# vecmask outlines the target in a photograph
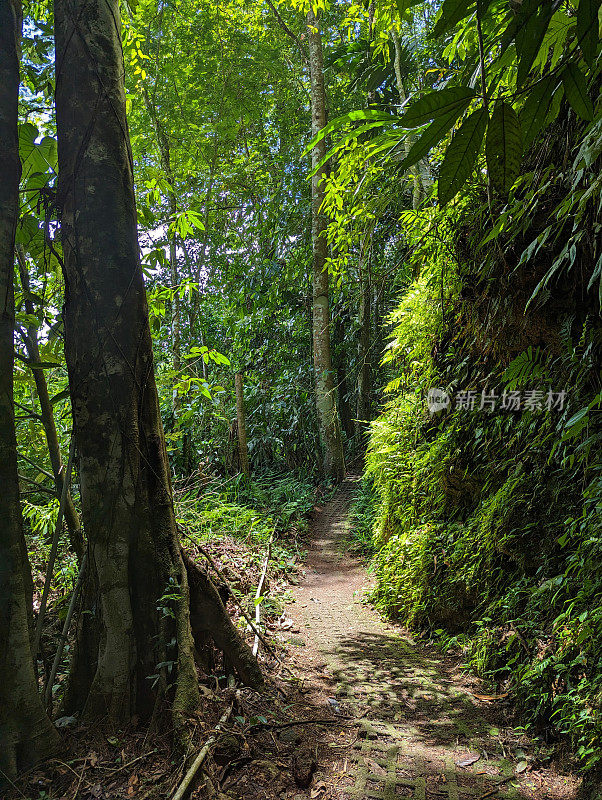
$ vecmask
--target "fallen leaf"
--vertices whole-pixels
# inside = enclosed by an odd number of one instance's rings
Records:
[[[508,696],[508,692],[506,692],[496,695],[487,695],[472,693],[475,698],[482,701],[487,702],[492,702],[503,699]]]
[[[462,767],[468,767],[476,762],[481,758],[480,754],[469,754],[468,756],[455,762],[457,766]]]
[[[314,800],[322,795],[326,791],[327,787],[324,782],[319,782],[311,792],[311,796],[312,800]]]
[[[528,767],[528,762],[526,761],[522,761],[517,764],[515,771],[516,774],[520,774],[524,772]]]

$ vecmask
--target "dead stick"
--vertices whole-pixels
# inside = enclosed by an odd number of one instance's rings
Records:
[[[50,673],[44,695],[44,702],[50,714],[52,710],[52,691],[54,679],[60,663],[65,643],[67,639],[70,625],[73,614],[76,601],[80,591],[87,560],[87,550],[83,556],[76,584],[73,591],[64,625]]]
[[[63,483],[60,500],[58,514],[47,567],[47,571],[38,615],[33,650],[34,659],[36,658],[39,650],[43,623],[46,610],[48,596],[53,574],[54,565],[58,549],[59,540],[62,529],[63,518],[70,482],[75,446],[75,438],[72,434],[67,467],[63,477]]]
[[[268,548],[261,576],[258,585],[255,597],[255,621],[258,628],[261,620],[260,606],[263,587],[267,572],[269,562],[271,555],[271,548],[274,534],[272,534],[268,544]],[[259,646],[259,638],[256,632],[252,653],[256,658]]]
[[[347,717],[341,717],[343,718],[331,719],[318,719],[300,720],[283,723],[258,723],[252,726],[252,729],[285,729],[291,727],[295,727],[299,725],[314,724],[326,725],[333,724],[339,724],[341,725],[350,724],[356,721],[356,719]]]
[[[191,783],[217,738],[217,734],[221,731],[222,727],[231,715],[235,702],[239,695],[237,690],[235,697],[229,707],[224,713],[220,719],[212,735],[203,747],[187,772],[174,795],[172,800],[182,800],[189,788]]]

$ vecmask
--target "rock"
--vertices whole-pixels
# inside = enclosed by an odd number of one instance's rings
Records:
[[[219,736],[213,752],[213,759],[219,766],[224,766],[232,761],[239,756],[241,748],[238,737],[227,734]]]
[[[279,740],[285,743],[295,744],[299,744],[302,740],[301,732],[298,728],[294,727],[290,727],[282,730],[278,735]]]
[[[77,718],[73,716],[64,716],[55,720],[54,724],[57,729],[67,729],[76,726],[78,722]]]
[[[311,783],[314,773],[317,767],[317,763],[313,753],[309,748],[300,748],[293,753],[292,760],[292,769],[294,778],[297,785],[301,788],[308,788]]]

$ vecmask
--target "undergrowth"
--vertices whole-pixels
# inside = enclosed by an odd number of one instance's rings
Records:
[[[419,274],[392,316],[392,336],[385,360],[393,369],[386,406],[373,424],[365,474],[373,483],[373,499],[360,495],[355,534],[363,552],[373,551],[377,581],[372,600],[381,611],[413,627],[429,630],[443,645],[461,645],[471,668],[513,694],[524,717],[550,740],[569,739],[583,769],[595,767],[602,760],[602,550],[602,466],[598,454],[602,445],[602,424],[599,416],[601,332],[599,318],[565,302],[562,314],[554,309],[557,337],[528,348],[514,332],[516,309],[490,289],[488,315],[497,307],[496,323],[485,330],[467,288],[475,276],[438,244],[424,245],[416,253]],[[542,406],[513,411],[481,404],[482,392],[508,398],[510,391],[536,392]],[[447,390],[450,405],[431,414],[426,403],[430,387]],[[545,408],[549,391],[567,391],[563,408]],[[473,409],[458,407],[459,392],[475,390],[476,401]],[[366,508],[376,508],[370,542],[366,542]]]

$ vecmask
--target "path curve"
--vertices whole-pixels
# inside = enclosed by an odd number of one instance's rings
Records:
[[[354,798],[436,800],[498,799],[567,800],[576,796],[577,780],[539,762],[536,744],[513,732],[505,716],[511,712],[504,702],[484,700],[475,697],[483,692],[478,683],[463,674],[457,662],[415,642],[399,628],[382,621],[373,609],[360,601],[369,579],[361,562],[345,553],[348,509],[358,479],[347,479],[333,500],[315,513],[305,579],[295,592],[295,600],[287,612],[298,625],[302,637],[291,637],[291,646],[311,688],[335,713],[362,719],[344,759],[330,760],[316,777],[325,785],[319,798]],[[312,797],[310,790],[296,798]]]

